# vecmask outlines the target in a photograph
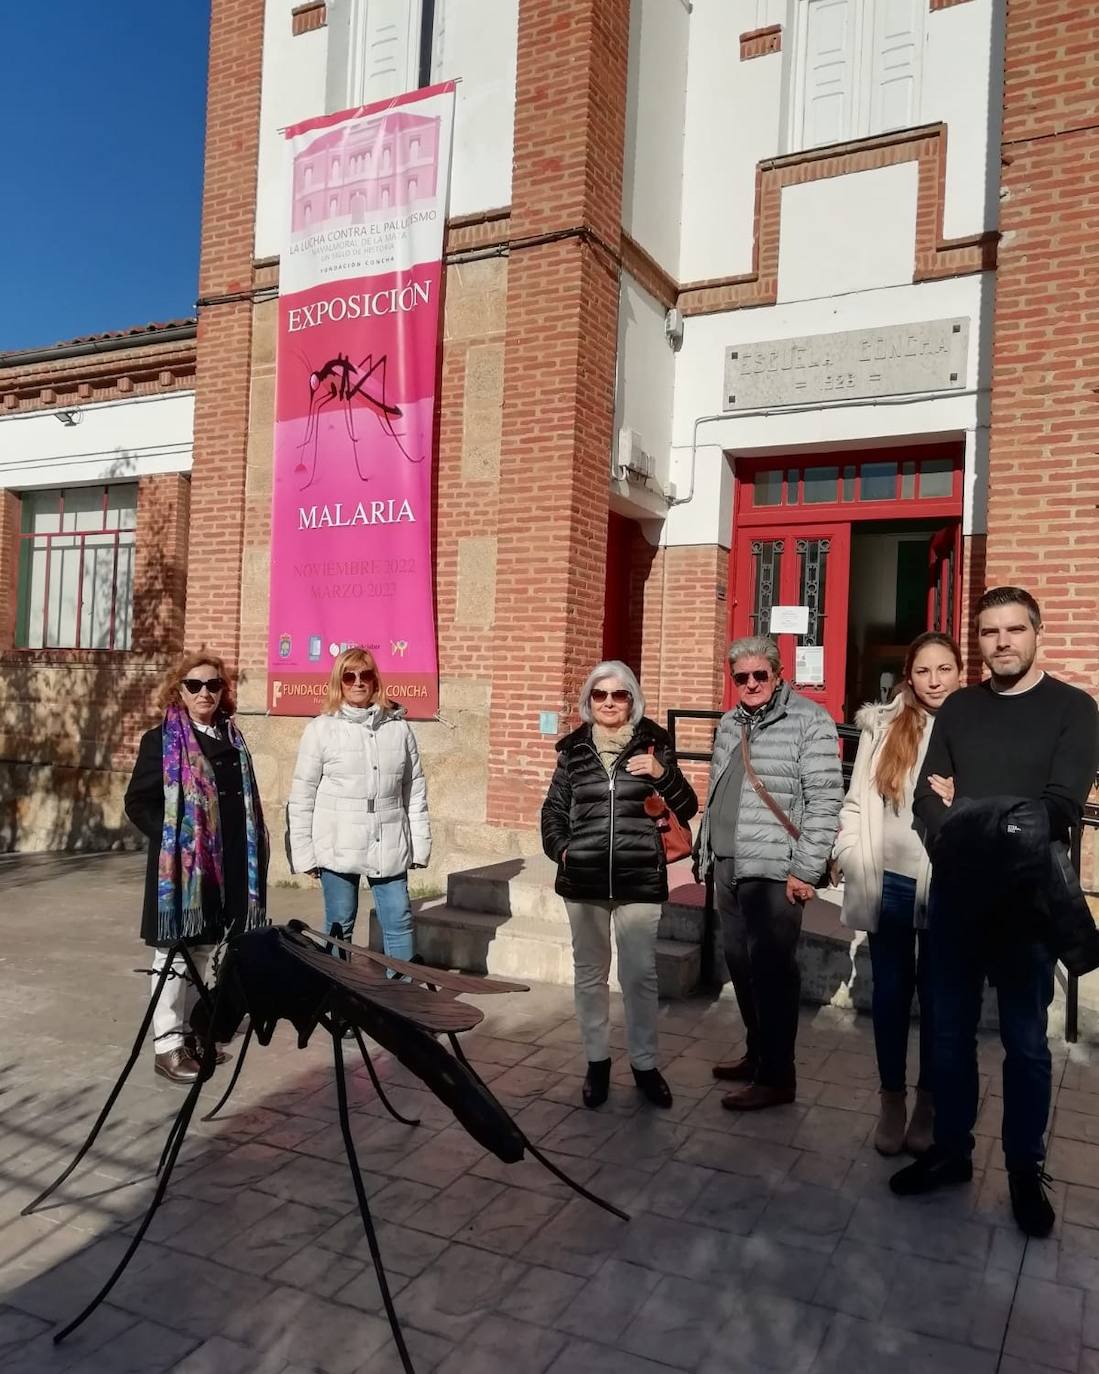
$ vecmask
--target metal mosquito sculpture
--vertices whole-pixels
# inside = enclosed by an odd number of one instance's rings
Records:
[[[171,1126],[159,1161],[157,1187],[144,1217],[113,1273],[89,1304],[53,1338],[57,1344],[82,1324],[108,1295],[134,1255],[161,1204],[205,1083],[213,1074],[218,1043],[229,1041],[247,1015],[249,1022],[228,1088],[204,1120],[214,1119],[230,1099],[253,1038],[266,1047],[280,1019],[291,1022],[303,1049],[317,1028],[331,1037],[339,1122],[358,1205],[387,1317],[406,1374],[415,1374],[389,1288],[351,1132],[342,1044],[347,1031],[354,1037],[381,1103],[396,1120],[413,1127],[419,1123],[400,1114],[386,1096],[364,1039],[367,1035],[425,1083],[476,1141],[506,1164],[520,1161],[526,1151],[563,1182],[591,1202],[627,1221],[628,1215],[568,1177],[531,1142],[488,1089],[462,1051],[457,1035],[483,1021],[481,1009],[458,1000],[458,995],[529,991],[524,984],[471,976],[391,959],[294,921],[230,938],[212,991],[205,988],[185,945],[174,946],[201,995],[191,1022],[202,1043],[201,1070]],[[22,1213],[32,1214],[74,1171],[98,1137],[137,1060],[173,963],[170,958],[158,978],[128,1059],[83,1145],[67,1168]]]

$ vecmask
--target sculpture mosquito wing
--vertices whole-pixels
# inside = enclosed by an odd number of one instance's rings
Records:
[[[293,1023],[303,1048],[324,1015],[358,1027],[390,1053],[441,1100],[476,1141],[507,1164],[519,1161],[524,1155],[524,1138],[503,1107],[466,1067],[435,1040],[435,1034],[468,1030],[482,1021],[484,1015],[477,1007],[412,984],[388,979],[373,962],[336,960],[297,931],[273,926],[232,939],[219,976],[220,997],[216,1024],[199,1030],[224,1043],[248,1014],[261,1044],[268,1044],[278,1019]],[[418,968],[419,976],[431,976],[433,970]]]

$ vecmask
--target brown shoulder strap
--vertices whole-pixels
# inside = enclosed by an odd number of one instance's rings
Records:
[[[741,732],[742,757],[746,775],[756,793],[791,837],[796,841],[800,838],[801,831],[779,805],[763,783],[753,766],[750,757],[750,739],[747,725],[742,723]]]

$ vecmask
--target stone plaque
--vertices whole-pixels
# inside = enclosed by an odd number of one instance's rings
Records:
[[[801,403],[963,389],[966,384],[969,319],[957,318],[733,345],[726,349],[724,410],[733,411]]]

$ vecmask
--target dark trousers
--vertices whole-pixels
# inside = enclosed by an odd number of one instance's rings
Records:
[[[1045,945],[1021,935],[1002,934],[997,943],[995,918],[982,922],[950,908],[933,886],[929,914],[932,995],[934,1011],[934,1092],[936,1145],[949,1155],[968,1156],[972,1151],[979,1096],[976,1036],[985,979],[996,987],[1001,1039],[1004,1051],[1002,1143],[1007,1169],[1027,1169],[1043,1162],[1045,1155],[1045,1135],[1051,1100],[1051,1058],[1047,1041],[1047,1010],[1054,992],[1054,961]]]
[[[905,1091],[907,1052],[913,996],[918,993],[920,1014],[919,1038],[920,1054],[918,1088],[932,1090],[933,1026],[926,931],[914,929],[916,880],[886,871],[884,878],[878,930],[869,936],[872,977],[872,1020],[881,1088],[889,1093]]]
[[[755,1067],[755,1083],[782,1088],[795,1086],[795,1053],[800,997],[800,975],[796,956],[803,915],[802,903],[790,904],[785,897],[785,882],[763,879],[733,880],[733,860],[717,859],[715,871],[715,900],[721,919],[727,964],[747,1037],[747,1056]]]

